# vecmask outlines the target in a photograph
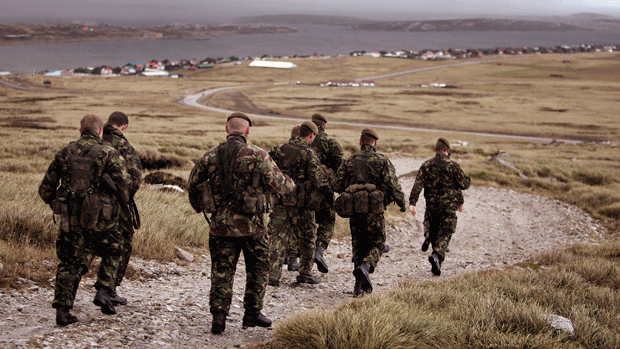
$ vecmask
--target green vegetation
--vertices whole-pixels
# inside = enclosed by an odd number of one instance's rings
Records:
[[[477,186],[495,186],[550,197],[578,206],[605,222],[614,233],[620,221],[620,120],[617,116],[620,86],[620,56],[602,53],[578,55],[548,55],[515,60],[487,61],[377,80],[377,88],[334,87],[320,88],[317,83],[331,79],[353,79],[437,66],[448,63],[361,57],[292,60],[299,68],[280,70],[250,68],[246,65],[220,65],[211,70],[194,72],[188,79],[154,79],[130,77],[57,77],[46,92],[15,91],[0,84],[0,206],[0,287],[20,287],[19,276],[47,286],[54,273],[56,228],[50,210],[37,196],[37,188],[56,151],[78,137],[79,118],[90,112],[105,117],[117,109],[129,114],[131,122],[126,134],[148,167],[147,174],[158,169],[186,180],[193,163],[209,148],[224,140],[224,115],[176,104],[181,95],[198,93],[211,88],[242,85],[252,87],[230,90],[211,96],[206,102],[225,108],[305,118],[318,111],[329,116],[328,132],[340,141],[348,155],[357,150],[360,127],[342,124],[352,122],[452,130],[458,133],[413,131],[379,128],[379,150],[391,156],[431,157],[436,137],[445,136],[454,144],[453,154]],[[404,284],[383,298],[365,297],[330,311],[310,311],[277,326],[275,347],[428,347],[429,342],[438,347],[524,347],[611,348],[619,346],[618,291],[620,246],[615,242],[603,245],[553,252],[510,270],[467,275],[451,280],[420,285]],[[194,213],[184,194],[145,187],[135,196],[144,224],[135,234],[134,251],[139,257],[166,260],[173,258],[173,246],[207,249],[208,231],[203,217]],[[249,140],[266,149],[286,141],[294,122],[256,118]],[[550,332],[540,314],[546,313],[571,317],[577,330],[574,337]],[[583,141],[577,144],[465,134],[458,131],[487,132]],[[41,88],[45,76],[4,77],[27,87]],[[337,220],[336,238],[348,235],[347,221]],[[458,84],[462,89],[420,87],[432,83]],[[491,159],[496,156],[516,166],[515,171]],[[273,84],[277,82],[299,81],[303,84]]]

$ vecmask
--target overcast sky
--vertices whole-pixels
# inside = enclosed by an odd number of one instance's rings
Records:
[[[591,12],[620,16],[620,0],[511,0],[505,1],[491,0],[314,0],[123,0],[0,0],[0,23],[28,22],[33,20],[48,21],[95,20],[102,22],[131,24],[184,22],[189,23],[223,23],[242,16],[281,14],[303,14],[347,16],[381,20],[405,20],[459,18],[465,18],[480,15],[506,16],[519,15],[567,15],[580,12]]]

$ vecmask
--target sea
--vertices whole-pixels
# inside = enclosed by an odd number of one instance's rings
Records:
[[[32,44],[9,46],[0,46],[0,71],[7,71],[16,74],[31,74],[41,71],[46,71],[94,67],[105,65],[115,67],[132,61],[171,60],[239,57],[282,56],[303,56],[316,54],[329,55],[346,55],[354,51],[359,51],[434,50],[453,48],[463,49],[522,46],[529,47],[588,44],[620,44],[620,31],[596,31],[590,30],[568,31],[482,31],[432,32],[354,31],[335,26],[302,25],[297,27],[299,32],[271,34],[257,34],[213,37],[206,40],[184,39],[168,39],[95,42],[39,44]]]

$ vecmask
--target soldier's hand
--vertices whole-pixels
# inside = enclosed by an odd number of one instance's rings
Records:
[[[460,213],[461,212],[462,212],[464,208],[463,205],[460,205],[458,209]]]
[[[410,205],[409,208],[410,213],[415,216],[417,212],[416,209],[417,208],[413,205]]]

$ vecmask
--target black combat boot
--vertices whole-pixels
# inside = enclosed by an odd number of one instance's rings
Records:
[[[320,246],[315,247],[314,261],[317,266],[318,270],[322,273],[328,273],[328,267],[325,261],[323,256],[324,248]]]
[[[113,290],[110,294],[110,300],[111,300],[113,305],[126,305],[127,303],[127,299],[124,297],[119,296],[116,291],[117,290]]]
[[[255,327],[257,326],[266,328],[271,327],[272,321],[263,315],[260,311],[256,310],[246,310],[243,319],[242,323],[242,327]]]
[[[288,271],[299,271],[299,263],[296,257],[288,257],[288,267],[287,265]]]
[[[363,292],[368,294],[372,293],[373,287],[369,277],[371,266],[370,262],[365,261],[358,267],[353,271],[354,276],[361,281],[361,287]]]
[[[101,307],[101,312],[107,315],[112,315],[117,314],[113,304],[108,291],[105,288],[101,287],[97,289],[97,293],[93,301],[94,304]]]
[[[213,314],[212,328],[211,329],[212,334],[219,335],[223,333],[221,332],[224,332],[226,325],[226,314],[222,312],[218,312]]]
[[[316,276],[314,276],[310,274],[301,273],[297,275],[296,279],[298,283],[317,284],[321,283],[320,282],[320,278]]]
[[[431,269],[432,273],[436,276],[440,276],[441,272],[441,263],[439,257],[439,255],[435,252],[433,252],[428,258],[429,261],[431,265]]]
[[[69,307],[63,306],[56,308],[56,324],[60,326],[66,326],[73,323],[79,322],[79,320],[76,316],[72,315],[69,311]]]
[[[425,239],[422,245],[421,250],[421,251],[426,252],[428,249],[430,243],[429,241]]]
[[[362,290],[362,283],[360,279],[356,278],[353,294],[355,298],[362,296],[364,293]]]
[[[269,278],[268,283],[269,286],[280,286],[280,280],[278,279],[273,278]]]

